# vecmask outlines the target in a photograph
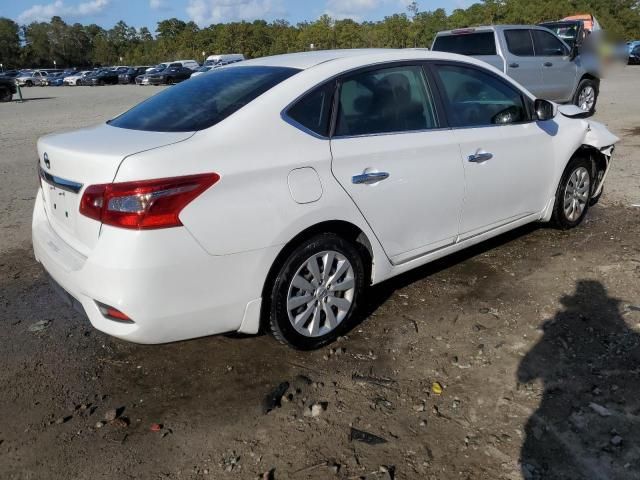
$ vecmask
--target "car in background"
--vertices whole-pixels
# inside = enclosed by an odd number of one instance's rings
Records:
[[[238,62],[246,60],[243,54],[222,54],[220,55],[212,55],[207,58],[203,66],[213,66],[221,64],[229,64]]]
[[[20,71],[18,70],[5,70],[7,71],[0,72],[0,76],[15,78],[20,74]]]
[[[17,89],[15,79],[14,77],[0,75],[0,102],[9,102],[13,99],[13,95],[17,93]]]
[[[513,78],[539,98],[544,98],[559,103],[572,103],[591,115],[595,113],[600,83],[598,65],[587,61],[586,57],[578,56],[576,49],[569,46],[554,33],[546,28],[532,25],[502,25],[498,26],[485,26],[438,32],[431,50],[471,56],[490,64],[502,72]]]
[[[215,66],[211,65],[206,65],[199,68],[199,69],[192,73],[191,78],[196,77],[211,70],[215,68]]]
[[[84,311],[95,328],[126,341],[155,344],[230,332],[254,334],[267,329],[281,342],[305,350],[323,347],[349,331],[362,316],[368,287],[532,222],[552,222],[563,231],[578,227],[602,192],[618,138],[575,106],[562,106],[537,98],[511,78],[475,58],[418,50],[333,50],[260,58],[216,70],[163,91],[102,125],[40,138],[37,145],[40,185],[34,203],[32,230],[34,253],[69,302]],[[589,230],[574,235],[588,241]]]
[[[42,79],[40,86],[61,86],[65,76],[64,72],[61,72],[57,73],[49,74],[46,78]]]
[[[196,71],[200,66],[200,65],[197,61],[193,60],[177,60],[173,62],[170,63],[178,63],[182,65],[184,67],[188,68],[192,71]]]
[[[121,72],[118,77],[118,83],[123,84],[130,84],[135,83],[135,78],[141,75],[144,75],[149,67],[147,66],[140,66],[136,67],[130,67],[126,72]]]
[[[87,71],[82,71],[72,75],[63,78],[63,85],[72,86],[77,86],[82,85],[82,81],[94,72],[89,70]]]
[[[140,75],[135,79],[136,85],[149,85],[149,75],[159,73],[167,69],[171,64],[161,63],[152,68],[148,68],[144,75]],[[180,64],[175,64],[178,65]]]
[[[631,65],[640,65],[640,45],[639,43],[629,54],[628,64]]]
[[[629,53],[631,53],[634,49],[635,47],[640,45],[640,41],[631,41],[626,43]]]
[[[88,77],[83,83],[85,85],[96,86],[113,85],[117,85],[119,82],[119,76],[120,72],[118,70],[110,69],[103,69],[95,74]]]
[[[172,64],[166,69],[160,72],[147,75],[149,85],[170,85],[181,82],[190,78],[194,71],[187,67]]]
[[[43,80],[48,76],[47,72],[42,70],[35,70],[25,74],[21,74],[16,77],[16,83],[20,86],[30,87],[38,85],[41,85]]]

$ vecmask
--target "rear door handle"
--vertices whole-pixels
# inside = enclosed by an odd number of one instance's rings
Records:
[[[519,68],[519,63],[514,62],[514,63],[509,64],[509,67],[512,68]]]
[[[552,67],[553,65],[553,63],[551,62],[546,62],[542,65],[544,65],[544,67]]]
[[[363,173],[352,177],[352,183],[359,185],[369,185],[374,184],[389,178],[390,174],[386,172],[371,172],[367,173]]]
[[[493,154],[492,153],[484,152],[478,152],[478,153],[471,155],[468,157],[468,161],[474,163],[482,163],[492,159],[493,158]]]

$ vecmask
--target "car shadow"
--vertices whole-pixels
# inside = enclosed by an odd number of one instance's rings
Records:
[[[561,298],[564,309],[543,325],[543,336],[521,361],[516,377],[520,385],[540,380],[545,388],[539,406],[527,422],[520,460],[524,479],[582,479],[587,480],[640,478],[640,394],[640,335],[628,327],[621,311],[621,301],[610,296],[601,282],[585,280],[577,282],[575,294]]]
[[[534,223],[518,228],[455,253],[429,263],[369,288],[364,301],[360,306],[360,311],[357,318],[354,322],[354,328],[366,320],[387,301],[396,291],[404,288],[416,282],[424,279],[506,244],[528,235],[541,228],[547,228],[541,224]]]
[[[14,97],[13,102],[20,103],[24,103],[33,101],[37,101],[54,99],[56,97],[32,97],[30,98],[23,98],[21,101],[19,98],[15,98]]]

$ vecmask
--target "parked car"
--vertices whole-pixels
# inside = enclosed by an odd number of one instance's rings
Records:
[[[229,64],[239,62],[245,60],[244,54],[224,54],[222,55],[212,55],[207,58],[203,66],[212,66],[220,64]]]
[[[215,68],[213,65],[205,66],[207,65],[200,67],[199,69],[192,73],[191,78],[196,77],[211,70]]]
[[[137,76],[135,80],[137,85],[149,85],[149,76],[163,71],[168,68],[170,64],[159,64],[152,68],[148,69],[144,75]],[[179,67],[179,64],[174,65]]]
[[[513,78],[538,97],[547,99],[560,103],[572,103],[592,115],[595,111],[599,93],[600,80],[597,66],[583,58],[578,59],[576,48],[572,49],[555,34],[546,28],[535,26],[512,25],[514,26],[490,26],[438,32],[433,44],[432,50],[473,56],[492,65]]]
[[[63,85],[73,86],[77,86],[82,85],[82,81],[94,72],[92,71],[83,71],[63,78]]]
[[[148,82],[151,85],[169,85],[181,82],[190,78],[193,72],[190,68],[179,66],[173,64],[161,72],[147,74]]]
[[[17,70],[6,70],[1,72],[0,71],[0,76],[15,78],[19,75],[20,72]]]
[[[41,85],[43,80],[48,76],[46,71],[39,70],[35,70],[28,73],[21,74],[16,77],[16,83],[20,86],[31,87],[37,85]]]
[[[178,63],[182,66],[191,70],[192,71],[194,71],[200,68],[200,64],[196,61],[194,60],[177,60],[173,62],[170,63]]]
[[[64,297],[87,315],[93,326],[111,335],[138,343],[161,343],[233,331],[253,334],[266,327],[281,341],[300,349],[321,348],[354,325],[367,287],[530,222],[552,222],[563,230],[577,227],[601,193],[617,138],[575,106],[561,106],[535,97],[515,81],[482,61],[458,55],[411,50],[337,50],[292,54],[252,60],[213,71],[163,91],[101,126],[43,137],[37,142],[41,188],[37,194],[32,225],[35,256],[65,293]]]
[[[65,77],[65,73],[63,72],[58,72],[60,73],[51,74],[44,78],[41,82],[41,86],[61,86],[63,85],[63,81]]]
[[[631,65],[639,65],[640,63],[640,45],[638,45],[630,52],[629,57],[628,64]]]
[[[14,77],[0,75],[0,102],[9,102],[13,99],[13,95],[17,93],[17,89],[15,79]]]
[[[113,85],[117,85],[119,82],[119,76],[120,72],[118,70],[110,69],[104,69],[97,72],[93,75],[88,76],[83,82],[84,85],[99,86],[103,86],[108,84]]]
[[[640,45],[640,41],[631,41],[626,43],[629,53],[631,53],[634,49],[635,47]]]
[[[141,75],[144,75],[149,67],[147,66],[141,66],[135,67],[130,68],[125,72],[119,73],[119,84],[130,84],[135,83],[135,78]]]

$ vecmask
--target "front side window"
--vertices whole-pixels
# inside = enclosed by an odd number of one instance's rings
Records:
[[[505,37],[508,49],[513,55],[525,57],[528,56],[534,56],[534,50],[533,41],[529,30],[523,29],[505,30]]]
[[[112,120],[108,122],[111,126],[128,129],[161,132],[189,132],[202,130],[217,124],[281,82],[299,72],[297,69],[278,67],[254,66],[221,69],[206,75],[200,75],[187,82],[183,82],[152,97]]]
[[[422,68],[418,66],[403,66],[364,72],[347,78],[341,85],[335,136],[351,136],[413,131],[433,129],[438,127],[433,98],[427,84]]]
[[[536,56],[560,56],[569,55],[566,46],[556,37],[551,33],[540,30],[532,30],[535,47],[535,52]]]
[[[450,124],[454,127],[475,127],[512,124],[527,121],[528,116],[522,95],[517,89],[492,74],[479,69],[455,65],[436,65],[435,70],[443,88]]]
[[[329,135],[329,131],[332,101],[335,88],[335,81],[319,87],[307,94],[293,105],[286,113],[289,117],[307,129],[321,136],[326,137]]]

